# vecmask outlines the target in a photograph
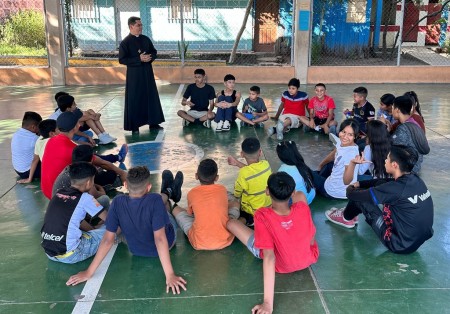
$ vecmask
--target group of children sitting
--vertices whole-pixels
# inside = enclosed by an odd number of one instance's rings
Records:
[[[291,273],[308,267],[319,259],[319,251],[315,236],[316,231],[309,206],[318,193],[329,199],[348,199],[347,207],[339,209],[332,208],[324,213],[329,221],[347,228],[355,228],[360,212],[384,245],[393,252],[404,254],[414,252],[433,235],[433,205],[430,193],[416,172],[420,169],[421,156],[429,152],[417,97],[411,93],[396,98],[389,93],[381,97],[380,110],[375,121],[375,108],[366,100],[367,90],[363,86],[354,90],[354,107],[344,112],[351,116],[342,122],[338,129],[334,117],[332,98],[325,95],[325,85],[316,84],[316,97],[308,103],[319,104],[310,109],[310,120],[295,107],[307,108],[308,100],[306,93],[298,92],[298,80],[292,79],[282,97],[282,109],[277,112],[277,125],[271,130],[280,140],[285,130],[302,125],[332,134],[335,127],[337,135],[330,135],[335,147],[321,162],[317,171],[313,171],[305,162],[295,141],[280,141],[275,148],[282,165],[274,174],[268,162],[260,158],[262,154],[259,140],[251,136],[241,143],[241,155],[245,163],[232,156],[228,156],[228,164],[240,168],[232,193],[228,193],[226,187],[218,183],[218,164],[210,158],[200,161],[195,175],[200,184],[187,192],[187,208],[178,205],[182,197],[183,172],[178,171],[175,176],[168,170],[162,172],[161,193],[151,193],[150,172],[145,166],[133,167],[126,172],[112,165],[105,165],[101,156],[95,156],[91,145],[77,145],[72,142],[74,134],[79,130],[81,116],[71,111],[62,113],[56,120],[57,129],[49,128],[42,164],[42,191],[51,199],[46,212],[41,233],[43,249],[50,260],[66,263],[75,263],[95,255],[88,269],[70,277],[66,285],[75,285],[90,279],[116,240],[124,238],[131,253],[138,256],[159,257],[166,277],[166,292],[179,293],[186,288],[187,280],[175,274],[168,251],[175,246],[178,226],[185,234],[195,250],[220,250],[230,245],[236,236],[255,257],[263,260],[264,288],[264,301],[252,309],[252,313],[269,313],[273,312],[275,273]],[[237,112],[235,102],[241,95],[233,90],[234,77],[225,76],[226,89],[218,95],[216,104],[214,89],[204,82],[204,70],[198,69],[195,73],[196,83],[188,86],[181,104],[191,107],[189,111],[179,111],[183,124],[194,123],[210,127],[210,120],[215,118],[222,131],[230,128],[230,112],[247,124],[254,125],[266,120],[268,115],[259,93],[259,88],[252,87],[249,99],[244,102],[244,111]],[[110,204],[104,190],[96,182],[100,176],[98,165],[110,170],[121,178],[129,193],[116,196]],[[42,123],[29,123],[25,117],[21,132],[38,133]],[[50,166],[55,168],[49,181],[43,181]],[[207,111],[199,106],[201,100],[207,100]],[[214,105],[219,109],[214,115]],[[197,90],[209,90],[207,94]]]

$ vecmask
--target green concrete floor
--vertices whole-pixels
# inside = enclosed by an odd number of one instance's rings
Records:
[[[28,185],[16,185],[16,176],[11,167],[10,142],[12,134],[20,125],[24,110],[38,111],[45,119],[54,109],[53,95],[62,89],[72,94],[81,108],[92,108],[101,112],[103,122],[109,132],[118,138],[118,146],[110,145],[101,148],[100,152],[115,152],[122,143],[134,143],[162,138],[164,149],[157,168],[161,169],[182,170],[185,174],[184,193],[197,184],[194,179],[196,161],[192,147],[198,147],[199,154],[216,160],[219,165],[220,182],[231,189],[238,170],[227,165],[227,155],[239,155],[240,143],[245,137],[256,136],[260,139],[265,157],[275,171],[280,164],[274,151],[276,140],[267,138],[263,129],[234,127],[230,132],[216,134],[213,130],[192,126],[182,128],[180,119],[176,115],[183,85],[164,85],[159,87],[166,118],[164,134],[154,133],[143,127],[139,136],[133,136],[122,129],[124,86],[44,87],[0,87],[0,218],[0,313],[60,313],[81,312],[77,306],[93,303],[90,313],[250,313],[251,308],[263,298],[262,262],[254,258],[237,240],[228,248],[218,251],[206,252],[193,250],[184,236],[178,230],[179,240],[170,254],[175,270],[188,281],[188,291],[176,296],[165,294],[164,276],[158,259],[132,257],[124,244],[119,244],[98,293],[91,297],[83,292],[84,284],[74,287],[66,287],[65,283],[69,276],[87,267],[91,260],[74,265],[64,265],[49,261],[40,246],[40,231],[46,206],[48,202],[40,191],[38,179]],[[450,313],[450,214],[448,210],[450,178],[450,85],[390,84],[368,85],[369,99],[375,106],[380,96],[387,92],[398,94],[411,90],[418,92],[424,113],[431,150],[423,165],[421,175],[431,191],[435,206],[434,236],[415,253],[406,256],[390,254],[379,242],[368,225],[362,223],[353,231],[327,223],[323,212],[332,207],[344,207],[345,201],[328,201],[318,196],[311,206],[320,250],[319,262],[310,268],[293,274],[276,276],[275,313]],[[294,130],[285,137],[297,142],[306,161],[314,169],[331,148],[331,144],[325,136]],[[329,85],[328,92],[336,99],[338,120],[343,118],[342,109],[352,105],[352,90],[358,85]],[[270,111],[275,112],[284,85],[261,85],[263,97]],[[160,174],[156,171],[152,176],[153,190],[159,191]],[[238,88],[246,95],[250,85],[238,84]],[[127,166],[131,166],[136,158],[131,154],[127,160]],[[313,86],[301,86],[313,95]],[[186,148],[185,143],[193,144]]]

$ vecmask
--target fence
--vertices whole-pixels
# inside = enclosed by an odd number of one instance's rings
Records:
[[[292,19],[293,5],[291,0],[219,0],[213,1],[191,0],[118,0],[114,1],[66,0],[64,5],[66,18],[66,33],[69,55],[69,65],[79,66],[96,64],[117,65],[117,49],[120,42],[129,32],[127,21],[130,16],[140,16],[144,26],[143,33],[151,38],[158,52],[159,57],[155,64],[174,65],[200,63],[224,65],[230,63],[240,65],[272,65],[291,64],[292,30]]]
[[[351,0],[347,1],[337,0],[315,0],[314,4],[313,17],[313,33],[311,43],[311,65],[360,65],[365,66],[372,65],[450,65],[449,51],[450,45],[450,29],[448,23],[448,6],[449,0],[440,3],[436,0],[424,0],[420,2],[393,0]]]
[[[302,21],[294,21],[293,12],[297,12],[291,0],[85,0],[63,0],[64,22],[68,66],[117,66],[118,44],[128,33],[127,19],[132,16],[140,16],[144,25],[143,33],[151,37],[160,57],[154,65],[171,65],[175,66],[200,64],[209,65],[293,65],[293,28]],[[403,0],[314,0],[311,16],[310,66],[331,65],[335,66],[420,65],[450,65],[449,56],[450,43],[449,0],[423,0],[419,3]],[[26,0],[22,1],[0,1],[0,66],[48,66],[43,19],[43,0]],[[26,10],[32,9],[33,14],[21,14]]]

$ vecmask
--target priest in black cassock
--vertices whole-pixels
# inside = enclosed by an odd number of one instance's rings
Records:
[[[135,133],[139,132],[139,127],[148,124],[151,129],[157,129],[162,128],[158,125],[165,121],[151,63],[157,58],[157,51],[148,37],[142,34],[142,23],[140,17],[129,17],[128,22],[130,33],[121,43],[119,47],[119,63],[127,66],[125,97],[124,126],[125,130]]]

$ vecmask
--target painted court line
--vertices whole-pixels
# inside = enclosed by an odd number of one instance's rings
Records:
[[[322,304],[325,311],[325,313],[329,314],[330,312],[323,295],[321,288],[320,288],[316,277],[311,267],[308,267],[308,269],[312,278],[318,294]]]
[[[81,296],[84,296],[84,298],[78,300],[71,314],[89,313],[96,299],[97,295],[107,271],[111,262],[115,252],[118,244],[114,244],[102,262],[99,266],[94,275],[86,283],[84,288],[81,293]]]
[[[98,300],[95,302],[103,302],[126,301],[137,301],[156,300],[179,299],[213,298],[216,297],[233,297],[246,296],[263,295],[262,291],[261,293],[232,294],[215,295],[193,296],[185,296],[163,297],[134,298],[124,298],[103,300]],[[385,292],[390,291],[396,292],[401,291],[428,291],[432,290],[441,291],[450,291],[450,288],[402,288],[398,289],[394,288],[388,289],[381,288],[377,289],[375,288],[373,289],[325,289],[320,291],[325,292],[364,292],[381,291]],[[9,302],[3,300],[3,303],[0,303],[0,307],[2,306],[15,305],[23,305],[63,303],[73,303],[73,301],[46,301],[24,302]],[[317,292],[317,290],[313,290],[289,291],[285,291],[275,292],[275,295],[286,294],[304,293],[313,292]],[[78,302],[82,302],[81,300]]]

